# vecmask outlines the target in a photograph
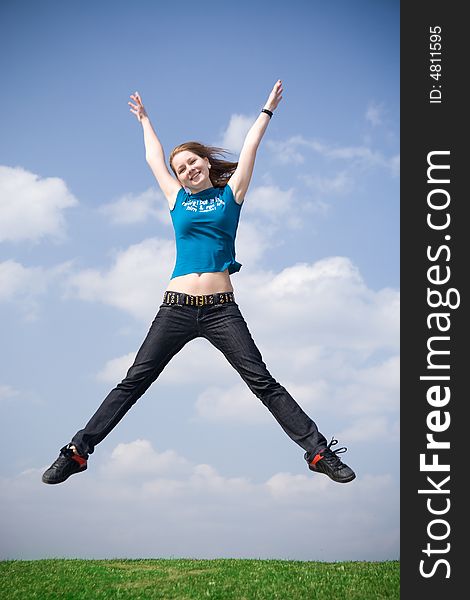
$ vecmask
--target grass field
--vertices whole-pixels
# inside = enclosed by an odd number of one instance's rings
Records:
[[[362,600],[399,599],[399,561],[375,562],[352,562],[332,563],[268,560],[224,559],[208,560],[173,559],[139,560],[54,560],[0,562],[0,599],[5,600],[63,599],[78,600],[151,600],[155,599],[172,600],[275,600]]]

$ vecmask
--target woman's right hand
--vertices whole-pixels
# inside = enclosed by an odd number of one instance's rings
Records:
[[[137,90],[135,93],[130,95],[130,97],[134,102],[128,102],[129,107],[130,105],[130,110],[137,118],[140,123],[143,118],[148,116],[147,114],[141,98]]]

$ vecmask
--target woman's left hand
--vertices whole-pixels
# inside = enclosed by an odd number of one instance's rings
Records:
[[[276,109],[278,105],[282,98],[283,89],[281,80],[278,80],[275,84],[264,107],[272,112]]]

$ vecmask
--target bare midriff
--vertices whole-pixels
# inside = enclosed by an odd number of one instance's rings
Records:
[[[171,291],[180,292],[192,295],[203,295],[214,294],[220,292],[233,292],[233,288],[231,282],[228,269],[222,272],[194,273],[178,276],[170,280],[166,291]]]

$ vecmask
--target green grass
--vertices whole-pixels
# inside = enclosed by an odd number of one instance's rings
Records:
[[[353,562],[331,563],[294,561],[229,559],[205,560],[175,559],[141,560],[55,560],[9,561],[0,562],[0,599],[5,600],[63,599],[78,600],[151,600],[155,599],[176,600],[362,600],[399,599],[399,561],[373,562]]]

